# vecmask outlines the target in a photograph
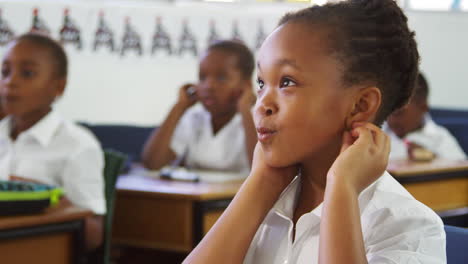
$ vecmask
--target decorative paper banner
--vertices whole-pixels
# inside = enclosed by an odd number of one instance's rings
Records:
[[[113,8],[106,8],[106,14],[102,6],[79,4],[64,5],[60,3],[45,2],[41,4],[36,1],[16,3],[12,1],[1,4],[0,8],[4,7],[3,14],[0,9],[0,46],[5,44],[13,38],[15,34],[21,34],[25,32],[34,32],[51,36],[60,41],[63,45],[73,47],[75,52],[97,52],[106,51],[117,56],[124,57],[131,54],[139,56],[155,56],[159,54],[176,57],[190,55],[195,57],[211,43],[225,38],[237,40],[243,42],[254,50],[258,49],[269,31],[264,29],[264,21],[253,18],[258,16],[255,12],[250,15],[252,19],[240,18],[228,9],[223,9],[219,12],[208,12],[212,17],[205,16],[202,9],[194,11],[174,6],[165,6],[161,8],[146,9],[133,7],[129,8],[124,8],[117,5]],[[30,11],[32,15],[29,27],[24,28],[24,22]],[[157,17],[150,27],[146,21],[151,17]],[[14,15],[7,12],[13,10]],[[272,29],[274,24],[268,23]],[[10,26],[15,25],[16,29]]]

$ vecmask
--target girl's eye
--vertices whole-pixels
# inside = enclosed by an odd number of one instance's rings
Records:
[[[8,76],[10,71],[9,70],[8,68],[4,68],[1,70],[1,74],[2,78],[4,78]]]
[[[280,83],[280,86],[281,88],[286,87],[293,86],[297,84],[292,80],[288,78],[283,78]]]
[[[264,85],[264,84],[263,80],[262,80],[258,78],[257,77],[257,81],[256,81],[258,86],[258,90],[259,90],[263,89]]]
[[[223,74],[224,75],[218,75],[217,78],[218,81],[223,81],[227,80],[227,76]]]
[[[23,77],[28,78],[33,77],[35,74],[35,72],[30,70],[26,70],[22,71],[22,73]]]

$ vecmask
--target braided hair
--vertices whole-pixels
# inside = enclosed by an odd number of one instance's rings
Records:
[[[406,17],[394,0],[350,0],[336,3],[331,3],[321,6],[315,6],[287,14],[280,19],[279,26],[289,23],[301,23],[308,25],[312,24],[324,26],[328,33],[327,38],[328,49],[333,56],[344,64],[342,81],[345,86],[360,85],[374,85],[379,88],[382,94],[382,102],[374,122],[380,124],[395,110],[405,105],[413,93],[417,76],[419,63],[419,56],[414,32],[409,30]]]

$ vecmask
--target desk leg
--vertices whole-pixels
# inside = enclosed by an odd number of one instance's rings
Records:
[[[194,202],[193,219],[193,249],[201,241],[203,237],[213,225],[215,221],[228,206],[232,199],[227,199],[223,200],[219,200],[201,201]],[[212,217],[207,217],[210,213]]]

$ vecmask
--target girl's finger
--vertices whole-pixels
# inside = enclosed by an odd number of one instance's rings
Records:
[[[344,131],[342,139],[342,146],[340,152],[341,153],[347,149],[347,148],[353,144],[355,140],[354,139],[349,131]]]
[[[364,144],[368,144],[371,142],[373,142],[373,138],[372,133],[369,129],[363,126],[359,126],[361,127],[354,128],[351,132],[351,135],[357,139],[354,141],[354,145]]]

